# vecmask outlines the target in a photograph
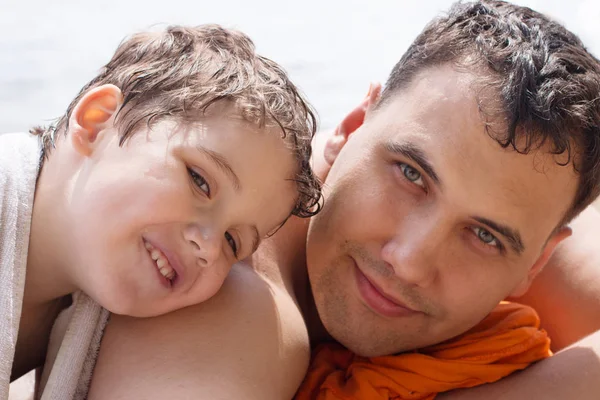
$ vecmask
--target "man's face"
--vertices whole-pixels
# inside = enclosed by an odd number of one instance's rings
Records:
[[[502,299],[525,288],[553,242],[552,233],[568,208],[576,190],[577,178],[571,166],[561,167],[555,162],[564,160],[549,155],[546,148],[524,155],[502,147],[486,133],[473,88],[473,76],[442,66],[423,71],[415,78],[410,86],[396,94],[378,109],[368,114],[364,124],[351,136],[334,163],[325,184],[325,208],[310,223],[307,248],[308,271],[319,315],[330,335],[350,349],[363,356],[385,355],[420,348],[449,339],[470,329],[488,314]]]

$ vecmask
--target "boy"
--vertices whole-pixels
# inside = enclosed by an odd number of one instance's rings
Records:
[[[0,252],[2,332],[0,346],[0,399],[6,398],[8,382],[43,364],[51,328],[59,312],[71,302],[71,294],[81,291],[110,312],[140,317],[155,316],[207,300],[220,288],[232,264],[252,254],[261,240],[283,224],[290,215],[309,217],[320,209],[320,187],[309,166],[310,144],[316,126],[313,111],[277,64],[256,54],[252,42],[244,34],[210,25],[196,28],[172,27],[161,33],[138,33],[120,45],[110,62],[75,98],[55,127],[31,131],[41,137],[41,149],[36,139],[20,133],[0,136],[0,222]],[[107,311],[97,315],[100,328],[106,323]]]

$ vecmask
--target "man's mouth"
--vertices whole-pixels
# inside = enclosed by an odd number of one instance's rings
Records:
[[[363,274],[360,268],[355,263],[355,275],[360,295],[372,310],[381,315],[394,318],[410,316],[420,314],[420,312],[413,309],[396,299],[392,298],[388,295],[372,281],[367,276]]]
[[[170,264],[167,257],[158,249],[148,242],[144,240],[144,245],[159,271],[162,276],[171,281],[176,277],[176,272]]]

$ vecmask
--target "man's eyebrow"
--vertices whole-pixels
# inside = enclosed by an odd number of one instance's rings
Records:
[[[241,184],[239,179],[226,159],[220,154],[214,151],[205,148],[201,146],[197,146],[197,149],[203,154],[209,158],[231,181],[233,185],[235,190],[238,191],[241,189]]]
[[[509,242],[514,251],[518,254],[522,254],[525,249],[525,247],[522,241],[521,236],[518,230],[514,229],[502,224],[497,223],[486,218],[474,216],[475,217],[471,217],[482,224],[486,225],[499,233],[505,237]]]
[[[389,141],[384,144],[385,149],[390,152],[401,155],[410,159],[419,165],[422,170],[428,175],[435,184],[441,187],[442,185],[440,180],[432,165],[428,160],[423,150],[414,144],[410,143],[400,143],[392,141]]]

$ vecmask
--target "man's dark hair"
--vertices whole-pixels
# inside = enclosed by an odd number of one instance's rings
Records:
[[[572,204],[560,225],[567,223],[589,205],[600,193],[600,65],[597,59],[588,52],[578,37],[558,23],[531,9],[500,1],[485,0],[477,2],[455,3],[447,15],[433,20],[415,40],[393,70],[387,82],[380,104],[385,104],[393,94],[407,86],[417,74],[426,69],[448,63],[483,74],[484,87],[491,89],[499,104],[500,117],[506,122],[506,132],[499,134],[488,129],[488,133],[503,147],[511,147],[522,154],[538,149],[543,145],[550,144],[552,153],[565,156],[556,161],[567,166],[571,161],[579,175],[579,186]]]

